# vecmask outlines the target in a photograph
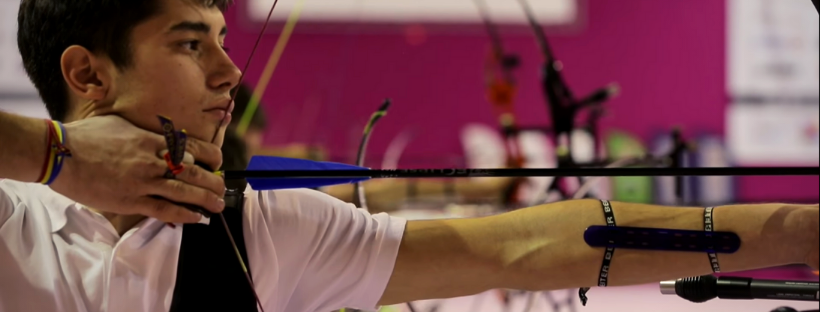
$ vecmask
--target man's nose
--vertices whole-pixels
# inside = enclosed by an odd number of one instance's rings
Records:
[[[240,82],[242,75],[241,71],[226,54],[223,58],[221,58],[215,70],[211,76],[209,83],[210,87],[219,91],[220,92],[227,92],[237,87]]]

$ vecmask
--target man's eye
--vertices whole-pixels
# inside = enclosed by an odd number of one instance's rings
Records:
[[[200,45],[200,41],[196,40],[191,40],[193,41],[188,41],[184,42],[181,44],[183,48],[190,50],[196,51],[199,50]]]

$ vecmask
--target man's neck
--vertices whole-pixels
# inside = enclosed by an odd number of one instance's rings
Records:
[[[78,100],[71,105],[70,104],[70,109],[66,115],[64,122],[68,123],[81,120],[99,115],[101,114],[102,105],[96,102],[92,101],[88,101],[82,102]]]
[[[92,208],[87,208],[101,215],[107,219],[112,225],[120,236],[124,235],[128,231],[139,223],[146,219],[147,217],[140,215],[121,215],[107,212],[103,212]]]
[[[112,225],[120,236],[124,235],[128,231],[139,223],[147,218],[147,217],[140,215],[121,215],[102,211],[89,207],[85,207],[90,210],[99,214],[106,218]],[[92,101],[86,102],[78,102],[68,114],[67,114],[65,122],[71,122],[88,118],[95,116],[98,112],[95,110],[99,109],[98,104]]]

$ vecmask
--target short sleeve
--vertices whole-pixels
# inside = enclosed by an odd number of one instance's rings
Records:
[[[275,253],[275,260],[268,264],[278,266],[275,297],[283,311],[329,311],[345,308],[368,310],[377,310],[378,301],[384,293],[394,268],[400,244],[406,225],[406,220],[383,214],[372,215],[364,210],[317,191],[300,189],[257,193],[258,197],[252,200],[251,206],[259,206],[265,224],[256,228],[267,228]]]

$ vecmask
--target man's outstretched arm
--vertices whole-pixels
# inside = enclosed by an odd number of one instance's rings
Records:
[[[606,225],[601,201],[579,200],[555,203],[485,218],[409,222],[401,245],[394,273],[379,304],[388,305],[418,300],[459,297],[476,294],[493,289],[510,289],[539,291],[597,286],[605,249],[588,247],[583,238],[584,231],[591,225]],[[715,231],[735,232],[742,238],[742,247],[736,254],[718,254],[721,269],[725,273],[792,264],[808,264],[818,267],[818,207],[779,204],[743,205],[717,207],[714,213]],[[620,248],[615,250],[609,273],[609,286],[635,285],[713,273],[706,253],[643,251]],[[617,226],[698,230],[703,230],[704,209],[664,207],[659,206],[612,202]]]

